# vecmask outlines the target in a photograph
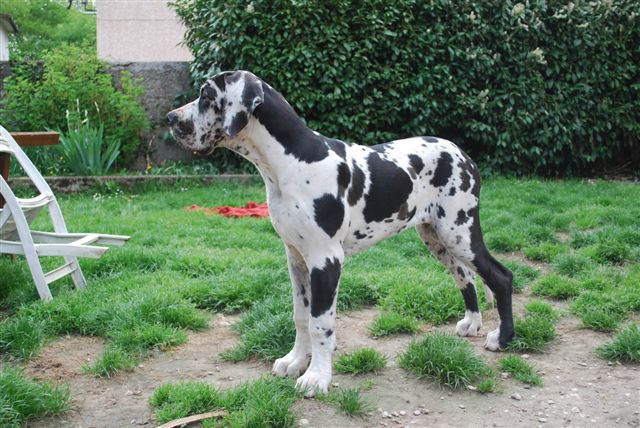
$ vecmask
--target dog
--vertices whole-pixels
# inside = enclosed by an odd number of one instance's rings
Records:
[[[230,71],[217,74],[202,85],[198,99],[170,112],[167,117],[173,137],[186,149],[208,155],[219,147],[225,147],[238,153],[253,163],[265,181],[270,217],[274,228],[284,242],[293,290],[293,302],[296,337],[293,349],[274,363],[273,373],[278,376],[299,376],[296,386],[308,396],[327,392],[332,377],[332,354],[336,347],[336,303],[340,276],[345,257],[368,248],[385,238],[413,226],[434,256],[448,268],[461,292],[466,306],[464,318],[457,323],[456,333],[461,336],[477,336],[482,325],[475,285],[476,273],[481,276],[495,298],[500,320],[499,328],[487,334],[484,347],[492,351],[503,350],[514,337],[512,310],[512,273],[490,254],[484,243],[479,221],[480,176],[476,164],[452,142],[436,137],[416,137],[368,147],[328,138],[308,128],[285,99],[267,83],[248,71]]]

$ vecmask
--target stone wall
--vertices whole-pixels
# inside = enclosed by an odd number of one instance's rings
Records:
[[[146,92],[141,101],[150,121],[151,129],[145,137],[143,150],[144,152],[131,167],[135,169],[144,169],[149,161],[156,165],[164,160],[189,161],[195,159],[191,153],[182,149],[171,139],[166,138],[167,129],[166,114],[177,106],[175,101],[196,99],[197,93],[192,89],[188,62],[133,62],[131,63],[118,63],[110,64],[116,85],[119,85],[122,72],[128,71],[132,78],[141,79]]]

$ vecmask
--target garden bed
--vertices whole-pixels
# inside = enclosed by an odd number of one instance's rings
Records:
[[[220,174],[218,175],[144,175],[122,176],[117,175],[101,176],[53,176],[45,177],[45,179],[54,192],[67,193],[86,192],[109,185],[108,183],[122,189],[132,190],[141,185],[174,185],[181,182],[192,182],[204,185],[221,182],[229,182],[245,184],[249,184],[256,180],[256,176],[245,174]],[[31,182],[28,177],[10,177],[9,182],[11,186],[25,187],[29,186]]]

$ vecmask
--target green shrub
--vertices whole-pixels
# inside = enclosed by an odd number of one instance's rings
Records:
[[[357,375],[372,372],[377,373],[386,367],[387,357],[381,354],[373,348],[362,348],[352,353],[341,355],[334,364],[334,367],[337,373]]]
[[[501,358],[498,362],[499,367],[503,371],[511,374],[522,382],[532,385],[542,385],[542,379],[533,365],[518,355],[509,355]]]
[[[370,334],[374,337],[379,337],[399,333],[415,333],[420,330],[420,326],[417,320],[411,317],[402,315],[395,312],[388,311],[384,311],[377,316],[369,327]]]
[[[620,332],[615,336],[614,340],[599,347],[596,351],[599,356],[610,361],[616,361],[632,363],[640,363],[640,327],[636,324],[632,324]]]
[[[492,377],[492,371],[483,359],[476,355],[468,342],[456,336],[437,332],[426,335],[421,341],[413,340],[404,353],[399,356],[398,365],[420,377],[426,377],[433,378],[441,385],[456,389],[463,388],[469,385]]]
[[[100,123],[104,125],[105,138],[121,141],[124,160],[130,160],[137,154],[141,133],[148,128],[148,121],[138,100],[142,94],[142,87],[125,74],[120,81],[121,90],[116,89],[112,75],[108,73],[106,64],[98,59],[95,50],[63,45],[44,53],[41,66],[35,63],[25,62],[23,58],[16,59],[10,76],[5,79],[4,84],[5,96],[0,107],[0,123],[11,131],[40,131],[48,129],[64,129],[66,125],[66,111],[77,115],[78,106],[88,108],[89,120],[93,123]],[[45,172],[52,166],[42,165]],[[42,151],[48,148],[37,148]]]
[[[0,426],[7,427],[16,427],[24,426],[24,422],[30,419],[50,415],[56,415],[66,412],[70,405],[70,393],[68,387],[53,387],[48,384],[26,378],[22,371],[6,365],[0,371]]]
[[[191,72],[197,82],[222,69],[248,69],[281,91],[313,128],[327,135],[367,144],[413,135],[438,135],[455,140],[489,168],[511,171],[518,174],[541,172],[562,174],[591,171],[615,157],[618,161],[635,153],[640,136],[640,68],[635,51],[640,42],[640,3],[634,0],[610,2],[545,2],[513,3],[496,0],[469,2],[465,0],[418,2],[413,0],[356,2],[352,0],[317,2],[278,0],[274,1],[174,0],[175,8],[187,27],[186,43],[195,56]]]
[[[578,283],[573,279],[554,274],[550,274],[540,279],[533,284],[532,289],[532,294],[560,299],[566,299],[574,297],[580,293],[580,289]]]

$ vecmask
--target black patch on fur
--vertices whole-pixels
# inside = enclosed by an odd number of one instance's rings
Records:
[[[342,142],[337,140],[331,139],[330,139],[326,141],[329,147],[329,148],[344,160],[346,159],[346,154],[345,143]]]
[[[309,306],[309,302],[307,298],[305,296],[303,299],[304,306],[307,307]]]
[[[409,221],[415,216],[417,208],[417,206],[415,206],[410,212],[409,210],[406,220]]]
[[[379,153],[384,153],[388,148],[390,143],[382,143],[384,144],[380,144],[372,146],[369,148]]]
[[[425,136],[427,137],[423,137],[423,140],[429,143],[437,143],[440,141],[437,138],[429,136]]]
[[[315,222],[331,237],[333,237],[342,224],[344,217],[344,205],[334,195],[326,193],[321,197],[314,200]]]
[[[413,167],[408,167],[408,169],[407,169],[412,179],[415,180],[417,177],[417,175]]]
[[[446,213],[442,206],[438,205],[437,206],[437,214],[438,218],[442,218],[446,216]]]
[[[348,202],[350,206],[353,206],[359,201],[363,194],[365,182],[365,175],[363,171],[359,168],[354,161],[352,164],[352,172],[351,177],[352,181],[351,186],[348,193]]]
[[[457,214],[457,219],[456,217],[455,224],[459,226],[460,226],[467,222],[469,220],[468,219],[467,215],[463,209],[460,209]]]
[[[351,171],[346,163],[343,162],[338,165],[338,176],[337,180],[338,184],[338,191],[340,199],[344,195],[350,183],[351,179]]]
[[[310,313],[313,317],[317,317],[328,311],[331,307],[335,297],[340,275],[341,267],[340,262],[335,258],[332,260],[326,257],[324,268],[313,268],[310,275],[311,289],[312,296]]]
[[[466,287],[460,290],[464,299],[466,309],[472,312],[477,312],[479,311],[476,291],[474,286],[472,283],[468,283]]]
[[[333,334],[333,330],[331,329],[330,329],[325,332],[325,336],[328,338]]]
[[[235,135],[247,125],[249,117],[245,111],[239,111],[232,119],[228,131],[231,136]]]
[[[474,162],[472,161],[466,153],[462,152],[463,158],[464,156],[464,161],[460,161],[457,165],[460,169],[460,178],[461,182],[460,189],[462,191],[467,191],[471,186],[470,180],[473,179],[473,187],[471,190],[472,194],[479,196],[480,186],[481,181],[478,169]]]
[[[465,276],[464,270],[459,266],[457,268],[457,272],[460,277],[464,278]]]
[[[409,159],[411,167],[415,170],[418,175],[422,170],[424,168],[424,164],[421,158],[415,154],[411,154],[410,156],[409,154]]]
[[[368,193],[365,196],[366,203],[363,213],[366,222],[380,222],[389,217],[400,210],[402,205],[406,203],[408,197],[413,189],[413,183],[406,171],[399,167],[394,163],[383,159],[376,153],[371,153],[368,158],[368,163],[371,176],[371,186]]]
[[[433,186],[438,187],[445,186],[448,182],[452,174],[453,163],[453,159],[451,155],[447,152],[443,151],[440,155],[434,175],[430,182]]]
[[[264,97],[263,103],[255,109],[254,115],[257,119],[267,130],[285,148],[285,154],[293,155],[296,159],[308,163],[318,162],[326,158],[329,154],[329,149],[323,138],[313,133],[281,95],[267,85],[263,85]]]
[[[449,196],[454,196],[456,194],[456,190],[455,187],[451,187],[449,192]]]
[[[354,233],[354,237],[359,240],[363,239],[367,237],[367,235],[363,234],[358,230],[357,229]]]

